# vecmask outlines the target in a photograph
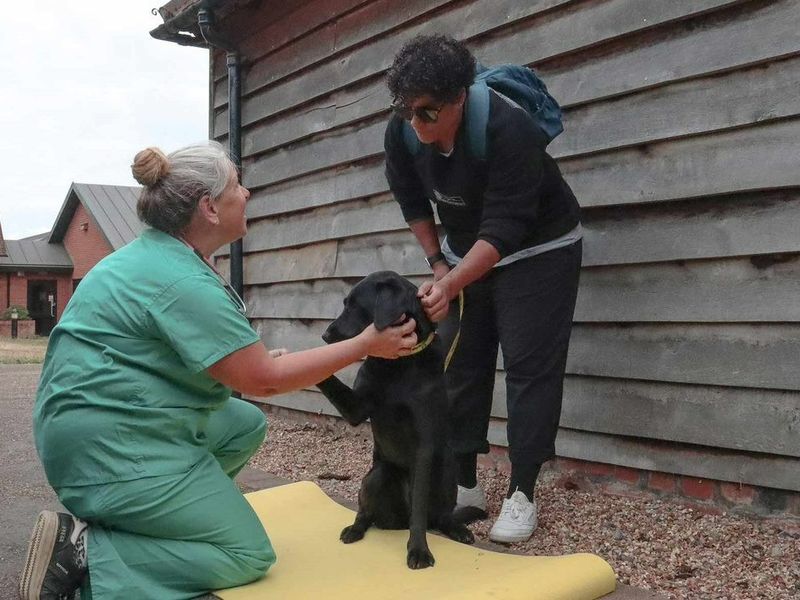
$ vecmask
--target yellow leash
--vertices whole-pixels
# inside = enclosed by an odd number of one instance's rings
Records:
[[[447,354],[444,364],[444,371],[446,371],[450,363],[453,356],[459,340],[460,334],[461,321],[463,316],[464,306],[464,294],[462,289],[459,293],[459,323],[457,332],[454,338],[450,348]]]
[[[422,351],[430,345],[433,340],[435,336],[435,332],[432,332],[424,341],[420,342],[411,349],[409,356],[416,354]]]

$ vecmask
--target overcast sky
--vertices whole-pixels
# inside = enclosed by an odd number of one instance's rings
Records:
[[[150,9],[166,4],[167,0],[33,0],[8,5],[0,21],[0,127],[5,139],[0,145],[0,221],[5,239],[17,239],[50,230],[72,182],[136,186],[128,167],[138,149],[155,144],[167,151],[208,138],[208,50],[155,40],[148,33],[163,22],[160,16],[151,15]]]

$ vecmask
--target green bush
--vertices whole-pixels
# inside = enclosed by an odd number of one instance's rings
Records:
[[[17,310],[19,320],[26,320],[30,318],[29,312],[26,307],[18,305],[11,305],[0,313],[0,320],[11,320],[11,314],[13,309]]]

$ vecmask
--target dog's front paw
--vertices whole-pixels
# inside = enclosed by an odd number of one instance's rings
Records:
[[[344,543],[349,544],[360,540],[364,537],[365,533],[362,529],[355,526],[354,524],[343,529],[340,535],[340,540]]]
[[[421,569],[433,566],[435,562],[435,559],[429,549],[426,547],[424,548],[413,548],[408,551],[407,558],[407,564],[410,569]]]

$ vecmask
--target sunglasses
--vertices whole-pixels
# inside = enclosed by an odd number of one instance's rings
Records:
[[[405,120],[410,121],[415,116],[421,121],[425,123],[437,123],[439,114],[444,107],[446,103],[444,103],[437,108],[424,106],[420,107],[412,107],[402,104],[392,104],[391,107],[395,114]]]

